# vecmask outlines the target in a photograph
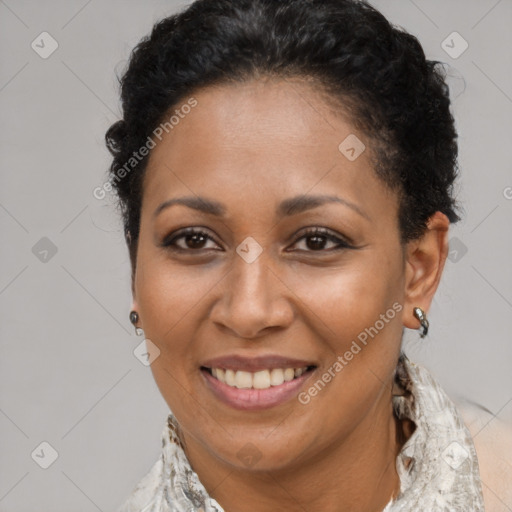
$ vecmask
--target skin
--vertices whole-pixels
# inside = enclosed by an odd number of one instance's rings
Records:
[[[305,80],[263,80],[205,88],[193,94],[199,104],[152,149],[144,183],[140,233],[133,286],[133,308],[139,312],[139,325],[161,353],[150,366],[160,391],[179,422],[187,456],[205,487],[227,512],[314,511],[380,511],[400,488],[394,462],[401,445],[398,434],[409,435],[411,431],[394,419],[391,406],[392,384],[403,328],[420,328],[412,309],[418,305],[427,313],[446,261],[449,220],[440,211],[431,217],[423,238],[400,245],[397,195],[375,176],[371,162],[371,142]],[[219,401],[207,387],[199,368],[205,359],[232,354],[251,356],[271,353],[313,361],[318,366],[300,391],[306,390],[347,351],[360,332],[373,324],[397,302],[403,307],[306,406],[295,399],[263,411],[239,411]],[[275,217],[276,206],[284,199],[303,194],[333,194],[355,205],[363,214],[342,203],[328,203],[289,217]],[[183,196],[201,196],[224,203],[226,215],[220,218],[178,204],[163,210],[155,219],[154,212],[162,202]],[[185,227],[196,227],[211,237],[197,241],[185,236],[175,242],[181,253],[160,246],[172,234]],[[353,163],[337,147],[349,134],[354,134],[368,147]],[[333,249],[339,244],[326,238],[304,237],[304,227],[324,227],[341,240],[347,236],[355,248]],[[252,264],[240,257],[235,249],[250,235],[264,250]],[[250,444],[260,459],[250,467],[238,454]]]

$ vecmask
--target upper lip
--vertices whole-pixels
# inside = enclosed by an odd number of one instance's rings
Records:
[[[267,369],[286,368],[301,368],[311,366],[316,366],[313,362],[304,360],[286,357],[278,355],[265,355],[249,357],[234,354],[210,359],[203,362],[200,366],[211,368],[219,368],[254,372]]]

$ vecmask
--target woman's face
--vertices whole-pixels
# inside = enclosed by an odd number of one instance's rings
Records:
[[[287,80],[249,83],[204,89],[193,95],[198,105],[180,110],[181,116],[152,151],[145,180],[134,286],[134,303],[147,338],[161,351],[151,366],[158,387],[179,422],[188,443],[214,459],[239,468],[277,469],[305,463],[368,430],[381,418],[389,418],[392,378],[400,348],[404,299],[405,265],[399,240],[397,196],[376,178],[370,162],[371,143],[341,115],[335,113],[305,82]]]

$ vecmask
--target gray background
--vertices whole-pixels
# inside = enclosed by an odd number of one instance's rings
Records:
[[[0,277],[1,383],[0,408],[1,453],[0,472],[0,511],[114,511],[160,455],[160,436],[168,410],[149,371],[132,353],[142,339],[135,336],[127,318],[130,307],[129,260],[112,200],[96,200],[91,191],[103,183],[110,159],[103,143],[104,131],[120,115],[115,71],[121,71],[131,49],[157,20],[186,4],[170,1],[37,1],[0,0],[0,67],[1,151],[0,223],[2,238]],[[510,417],[512,410],[512,291],[511,252],[512,177],[510,152],[512,97],[510,49],[512,45],[512,0],[373,1],[391,21],[417,36],[429,57],[450,63],[455,116],[460,137],[460,166],[459,197],[465,209],[465,219],[451,229],[451,255],[430,313],[431,335],[422,341],[416,331],[407,331],[406,348],[410,358],[427,366],[453,396],[463,395],[489,408],[495,415]],[[464,54],[452,59],[440,45],[455,30],[470,44]],[[58,49],[44,60],[30,45],[45,30],[58,42]],[[47,470],[39,466],[52,455],[44,440],[54,448],[59,456]],[[454,50],[461,50],[460,41],[454,40]]]

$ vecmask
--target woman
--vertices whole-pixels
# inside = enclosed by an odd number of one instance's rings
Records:
[[[416,38],[394,27],[370,5],[352,0],[198,0],[181,13],[160,21],[134,51],[122,82],[123,119],[111,126],[105,138],[113,157],[110,180],[118,193],[132,268],[133,308],[129,316],[138,333],[144,333],[154,378],[171,411],[162,435],[163,454],[125,502],[120,511],[379,511],[484,511],[483,488],[504,496],[506,485],[495,477],[496,467],[483,474],[473,440],[458,410],[426,369],[409,361],[400,349],[404,327],[428,334],[427,314],[445,264],[449,223],[459,220],[452,188],[456,177],[457,139],[442,67],[426,58]]]

